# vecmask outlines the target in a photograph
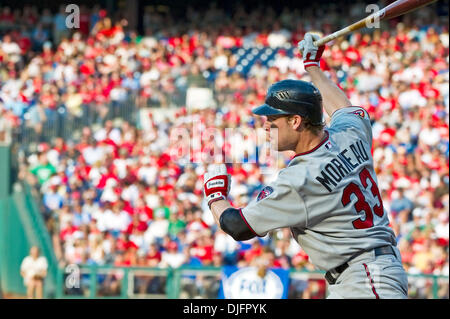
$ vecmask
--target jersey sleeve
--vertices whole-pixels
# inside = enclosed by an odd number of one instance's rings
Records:
[[[353,129],[359,135],[372,144],[372,129],[370,120],[369,115],[366,110],[361,107],[352,106],[350,107],[345,107],[338,110],[333,113],[331,118],[330,127],[336,131],[344,131],[348,129]]]
[[[306,227],[307,221],[307,215],[306,206],[303,199],[297,190],[293,187],[289,181],[280,174],[276,181],[265,187],[254,200],[249,203],[249,205],[241,209],[242,216],[248,227],[258,236],[265,236],[270,231],[278,228],[291,227],[295,226],[300,227]]]

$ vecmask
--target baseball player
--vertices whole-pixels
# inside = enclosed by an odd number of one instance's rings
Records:
[[[264,236],[271,230],[289,227],[292,234],[317,268],[327,271],[325,277],[328,283],[329,298],[407,298],[407,276],[402,264],[394,232],[389,226],[389,222],[378,187],[371,154],[372,134],[368,113],[361,107],[352,105],[346,96],[319,68],[320,59],[325,47],[317,47],[313,43],[319,36],[308,33],[298,46],[301,51],[304,65],[314,84],[297,80],[285,80],[275,83],[269,88],[264,105],[252,109],[253,113],[268,118],[265,124],[266,130],[276,128],[278,132],[278,151],[294,150],[296,154],[285,168],[279,172],[277,179],[261,191],[257,198],[242,208],[233,208],[227,200],[230,184],[230,177],[227,173],[225,165],[211,165],[204,176],[204,189],[208,204],[217,224],[237,241],[247,240],[256,236]],[[325,127],[323,120],[323,107],[331,118],[330,127]]]

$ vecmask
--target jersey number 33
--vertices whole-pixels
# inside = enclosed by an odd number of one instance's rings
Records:
[[[363,229],[372,227],[374,225],[373,220],[373,213],[380,217],[382,217],[384,213],[383,205],[381,196],[377,185],[367,169],[365,167],[359,174],[360,181],[364,189],[365,190],[361,190],[361,187],[355,183],[351,183],[345,187],[341,200],[344,207],[351,203],[351,195],[353,194],[358,198],[354,205],[355,208],[358,213],[365,212],[365,219],[360,218],[353,221],[353,226],[357,229]],[[370,181],[370,190],[373,196],[378,199],[379,203],[371,207],[363,193],[363,192],[367,192],[368,185],[369,187],[368,181]]]

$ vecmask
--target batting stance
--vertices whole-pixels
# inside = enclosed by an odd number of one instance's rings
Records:
[[[372,134],[369,116],[363,108],[351,105],[345,94],[320,70],[319,65],[324,46],[318,47],[312,43],[319,37],[308,33],[298,46],[302,54],[304,65],[314,84],[296,80],[286,80],[275,83],[269,88],[264,105],[253,109],[254,114],[268,117],[265,126],[267,131],[273,128],[278,129],[278,151],[294,150],[296,154],[285,169],[280,171],[276,180],[264,188],[259,195],[244,208],[233,208],[227,200],[230,184],[230,177],[227,173],[225,165],[211,165],[204,178],[204,189],[208,204],[218,225],[237,241],[247,240],[256,236],[264,236],[273,229],[290,227],[292,234],[317,268],[327,271],[325,277],[329,284],[329,298],[407,298],[407,276],[403,268],[394,233],[390,226],[378,187],[371,154]],[[322,117],[323,106],[331,118],[330,127],[325,127]]]

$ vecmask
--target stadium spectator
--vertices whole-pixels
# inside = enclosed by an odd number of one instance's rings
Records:
[[[162,252],[161,257],[161,261],[159,264],[160,267],[168,267],[177,268],[181,266],[186,261],[186,257],[184,253],[178,251],[178,246],[176,242],[172,241],[167,245],[167,250]]]
[[[42,153],[38,155],[39,162],[30,170],[31,173],[36,176],[39,183],[41,185],[48,181],[51,177],[52,175],[56,173],[56,168],[50,163],[49,162],[47,157],[47,153]]]
[[[30,299],[43,299],[43,293],[44,281],[47,275],[48,264],[46,258],[40,255],[40,249],[36,246],[31,247],[29,256],[25,257],[21,264],[20,269],[21,276],[24,278],[24,284],[27,289],[27,297]]]

